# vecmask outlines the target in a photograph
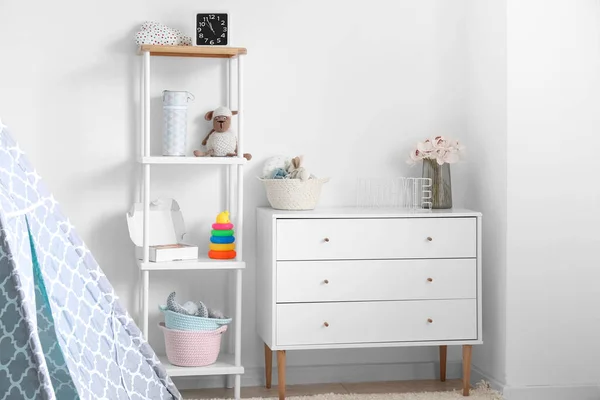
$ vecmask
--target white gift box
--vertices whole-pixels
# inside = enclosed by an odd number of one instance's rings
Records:
[[[185,228],[183,216],[177,202],[173,199],[159,199],[150,203],[149,224],[149,261],[154,262],[160,262],[182,260],[193,260],[198,259],[198,246],[185,243]],[[142,203],[135,203],[127,215],[127,220],[130,236],[136,247],[136,257],[141,260],[143,257],[143,229],[144,211]]]

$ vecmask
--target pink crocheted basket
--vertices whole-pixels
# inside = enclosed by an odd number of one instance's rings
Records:
[[[227,330],[226,324],[215,330],[209,331],[186,331],[167,329],[162,321],[159,325],[163,331],[165,339],[167,357],[170,363],[177,366],[188,367],[195,367],[206,366],[215,363],[218,357],[220,350],[222,334]]]

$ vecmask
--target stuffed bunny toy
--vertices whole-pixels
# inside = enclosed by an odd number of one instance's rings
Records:
[[[303,160],[303,156],[297,156],[291,160],[291,162],[287,170],[289,174],[288,179],[299,179],[304,181],[309,179],[311,175],[302,165]]]

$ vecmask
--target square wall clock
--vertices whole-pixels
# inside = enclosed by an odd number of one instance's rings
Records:
[[[229,19],[227,13],[196,13],[196,27],[194,44],[198,46],[224,46],[229,44]]]

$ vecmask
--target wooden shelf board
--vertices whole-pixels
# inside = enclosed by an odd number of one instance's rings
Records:
[[[141,270],[153,271],[166,270],[204,270],[245,269],[245,262],[233,260],[215,260],[205,257],[197,260],[171,261],[169,262],[151,262],[145,263],[140,260],[137,260]]]
[[[142,54],[145,52],[149,52],[151,56],[191,57],[216,58],[230,58],[247,54],[247,49],[240,47],[216,46],[175,46],[153,45],[141,45],[138,50],[138,54]]]
[[[137,161],[143,164],[183,165],[237,165],[246,163],[246,159],[242,157],[181,157],[159,156],[151,156],[149,157],[143,157]]]
[[[240,366],[235,366],[233,354],[221,354],[218,359],[217,362],[211,365],[203,367],[180,367],[172,365],[168,360],[166,356],[158,356],[161,362],[165,368],[169,376],[173,377],[194,376],[219,375],[235,375],[244,373],[244,367]]]

